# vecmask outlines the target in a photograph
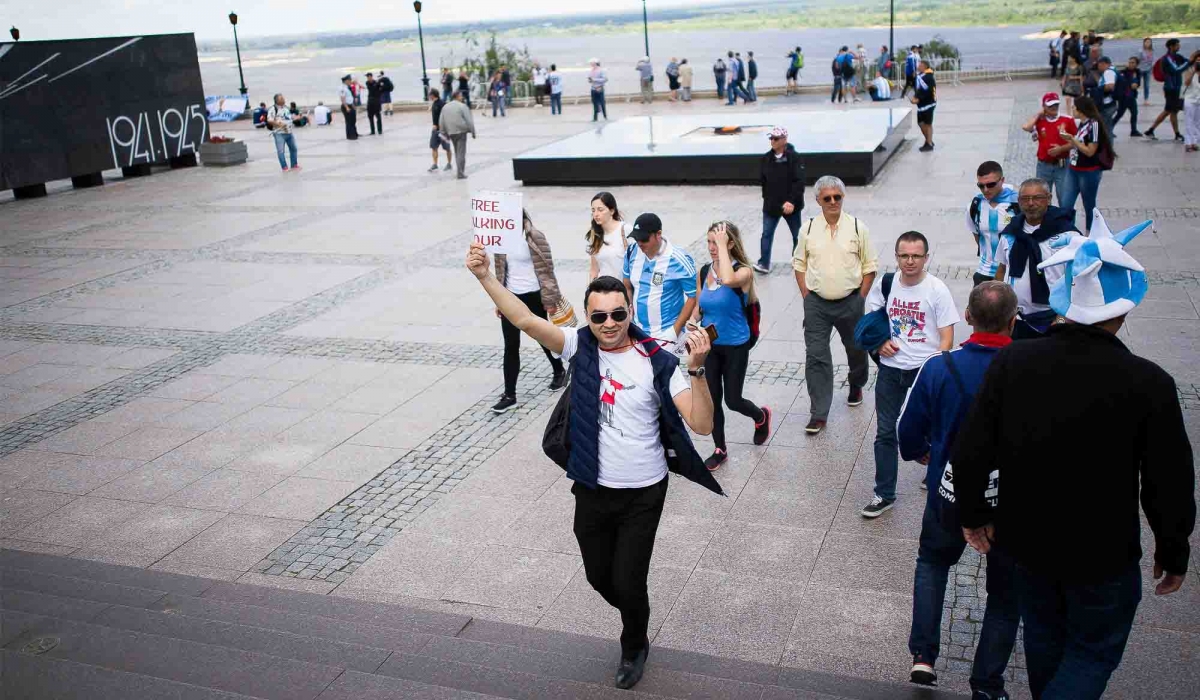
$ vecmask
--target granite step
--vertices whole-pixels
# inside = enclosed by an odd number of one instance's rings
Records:
[[[31,655],[7,650],[0,652],[0,665],[3,669],[3,682],[0,686],[6,698],[52,698],[56,700],[150,700],[161,698],[175,700],[250,700],[251,696],[192,685],[150,676],[81,663],[65,659]]]
[[[23,632],[4,647],[9,651],[19,651],[36,638],[55,638],[58,644],[38,657],[60,659],[208,688],[275,700],[312,700],[327,688],[344,670],[337,667],[291,660],[256,652],[245,651],[158,635],[48,617],[42,617],[25,625]]]
[[[0,647],[15,654],[30,640],[41,636],[59,637],[59,644],[25,667],[25,685],[48,684],[48,697],[72,696],[71,674],[101,678],[115,688],[158,687],[170,698],[170,683],[183,684],[204,699],[208,691],[267,698],[432,698],[449,700],[573,698],[611,700],[622,698],[697,700],[942,700],[958,696],[944,691],[712,656],[655,646],[645,676],[633,693],[612,687],[620,647],[614,640],[496,622],[460,615],[289,590],[209,580],[74,559],[0,550]]]

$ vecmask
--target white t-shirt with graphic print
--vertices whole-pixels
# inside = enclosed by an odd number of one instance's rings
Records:
[[[650,359],[639,352],[637,347],[619,353],[599,351],[600,389],[599,471],[598,484],[611,488],[640,488],[656,484],[667,475],[667,463],[660,437],[659,417],[660,401],[653,384],[653,367]],[[564,331],[564,345],[561,359],[568,363],[578,349],[578,332],[574,330]],[[690,389],[690,383],[677,368],[670,379],[670,392],[673,397]]]
[[[928,273],[919,284],[910,287],[902,284],[900,274],[896,273],[893,279],[889,298],[885,300],[882,293],[882,275],[876,279],[866,299],[865,314],[886,306],[891,327],[891,337],[900,349],[893,357],[880,357],[881,364],[897,369],[906,370],[918,369],[929,356],[940,352],[940,329],[954,325],[960,318],[950,291],[943,281]]]

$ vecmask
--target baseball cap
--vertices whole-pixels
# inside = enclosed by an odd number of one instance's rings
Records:
[[[1043,106],[1059,105],[1060,101],[1058,93],[1054,92],[1048,92],[1043,95],[1042,102]]]
[[[662,224],[660,219],[655,213],[644,213],[638,216],[631,231],[630,236],[637,241],[644,242],[648,240],[652,234],[662,231]]]
[[[352,78],[351,74],[345,74],[340,80],[344,81],[352,79]]]
[[[1110,57],[1106,56],[1102,56],[1098,59],[1097,63],[1102,62],[1107,63],[1111,65],[1112,61]]]
[[[786,138],[788,137],[788,133],[787,129],[781,126],[774,126],[769,133],[769,138],[773,139],[779,137]]]

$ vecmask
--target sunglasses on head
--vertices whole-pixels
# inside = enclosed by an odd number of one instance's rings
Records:
[[[628,309],[624,307],[620,307],[611,311],[595,311],[590,313],[589,317],[592,324],[599,325],[605,324],[610,316],[614,322],[621,323],[628,319],[629,315]]]
[[[992,182],[983,182],[977,183],[977,187],[981,190],[991,189],[999,185],[1001,181],[997,180]]]
[[[843,195],[839,194],[835,194],[822,197],[820,201],[827,203],[839,202],[843,200]]]

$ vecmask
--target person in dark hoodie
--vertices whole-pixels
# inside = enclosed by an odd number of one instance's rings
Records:
[[[1113,235],[1099,215],[1089,235],[1042,262],[1042,271],[1067,266],[1049,297],[1055,311],[1065,318],[1040,341],[1015,343],[997,353],[961,429],[952,456],[959,520],[969,544],[984,554],[999,546],[1014,558],[1014,582],[1023,624],[1026,664],[1032,698],[1100,699],[1124,652],[1145,584],[1150,584],[1160,597],[1178,591],[1187,576],[1196,512],[1193,456],[1173,378],[1159,366],[1132,353],[1117,336],[1127,316],[1145,296],[1148,287],[1145,270],[1123,247],[1152,224],[1149,220]],[[1154,540],[1153,566],[1143,571],[1139,499]],[[995,510],[986,501],[999,499]]]
[[[955,509],[954,469],[948,458],[959,428],[989,366],[1001,348],[1009,346],[1017,312],[1017,297],[1009,286],[994,280],[977,285],[970,293],[965,319],[974,331],[959,349],[931,356],[921,368],[903,406],[897,426],[898,445],[902,459],[926,463],[927,501],[921,528],[913,590],[913,608],[909,647],[913,660],[910,680],[921,685],[936,685],[935,664],[940,653],[941,621],[949,571],[959,560],[967,545]],[[993,549],[987,556],[987,602],[969,683],[976,700],[1007,698],[1003,675],[1015,644],[1020,618],[1013,583],[1013,562],[1001,549]]]
[[[774,234],[781,219],[785,221],[791,233],[794,249],[798,241],[804,197],[804,167],[801,158],[789,142],[786,128],[777,126],[772,129],[768,136],[772,148],[761,158],[760,171],[760,181],[763,200],[763,229],[760,245],[760,257],[753,270],[763,274],[769,273]]]
[[[997,263],[996,279],[1008,283],[1013,287],[1018,299],[1019,317],[1012,337],[1017,340],[1041,337],[1058,316],[1049,305],[1050,286],[1061,278],[1063,272],[1058,268],[1047,270],[1045,274],[1038,273],[1037,265],[1056,251],[1070,244],[1073,239],[1082,237],[1075,225],[1075,213],[1073,209],[1064,209],[1050,205],[1051,192],[1049,182],[1039,178],[1031,178],[1022,183],[1018,192],[1018,205],[1021,210],[1002,231],[995,259]]]
[[[624,282],[605,275],[590,282],[583,297],[588,325],[580,329],[565,329],[535,315],[490,272],[488,256],[481,244],[472,243],[465,263],[502,315],[516,327],[571,364],[571,386],[562,400],[570,410],[564,419],[557,405],[551,418],[543,448],[567,472],[575,499],[574,529],[589,584],[622,615],[621,660],[614,680],[617,688],[630,689],[641,679],[649,650],[648,627],[650,612],[647,575],[668,486],[667,471],[674,471],[718,494],[724,493],[693,445],[687,429],[706,436],[713,430],[713,405],[704,365],[711,346],[708,335],[698,329],[679,339],[688,351],[686,380],[676,354],[663,348],[631,322],[630,301]],[[558,437],[569,429],[569,447]]]

